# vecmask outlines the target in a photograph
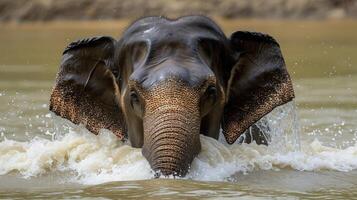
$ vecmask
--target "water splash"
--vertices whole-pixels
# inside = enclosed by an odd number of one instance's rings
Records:
[[[102,130],[99,136],[93,135],[81,126],[75,126],[67,121],[53,116],[45,115],[47,119],[54,120],[54,128],[46,132],[50,137],[45,138],[38,136],[26,141],[5,138],[0,143],[0,175],[15,173],[25,178],[58,172],[70,173],[75,175],[68,181],[86,184],[95,184],[113,181],[152,179],[154,175],[148,163],[141,153],[141,149],[133,148],[127,144],[118,141],[116,137],[108,131]],[[234,181],[237,175],[249,173],[256,170],[274,170],[287,169],[314,171],[328,169],[328,170],[347,171],[357,169],[357,144],[344,149],[339,149],[325,146],[317,140],[309,143],[300,144],[298,124],[294,102],[292,102],[276,109],[256,124],[265,135],[269,135],[271,141],[269,146],[252,144],[237,144],[229,145],[225,143],[223,137],[218,141],[209,137],[201,136],[202,150],[198,156],[194,159],[189,172],[185,179],[216,181]]]
[[[301,149],[300,140],[300,126],[295,103],[296,102],[292,101],[285,104],[274,109],[273,111],[266,115],[257,122],[256,122],[254,126],[257,127],[268,142],[271,149],[275,149],[279,151],[298,151]],[[252,140],[248,143],[254,143],[253,139],[253,131],[250,127],[245,133],[240,136],[234,144],[238,144],[242,141],[246,141],[246,137]],[[222,143],[227,144],[224,138],[223,134],[221,134],[219,139]]]

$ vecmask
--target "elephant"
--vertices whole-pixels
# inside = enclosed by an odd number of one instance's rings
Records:
[[[244,31],[236,31],[228,38],[218,25],[207,16],[185,16],[174,19],[156,16],[142,18],[135,21],[126,29],[118,40],[108,36],[101,36],[78,40],[69,44],[64,50],[58,74],[50,98],[50,111],[76,124],[84,124],[89,131],[97,135],[101,129],[108,129],[121,140],[129,142],[132,147],[142,148],[142,153],[149,163],[154,173],[160,176],[185,176],[189,170],[191,163],[201,150],[200,134],[217,139],[221,130],[228,144],[234,143],[246,130],[276,107],[291,101],[294,97],[293,86],[278,43],[273,37],[263,33]],[[253,138],[259,138],[259,131],[255,131]]]

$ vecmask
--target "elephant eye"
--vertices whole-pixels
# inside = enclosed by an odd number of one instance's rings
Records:
[[[201,96],[200,109],[201,115],[204,116],[211,110],[213,106],[217,101],[217,88],[213,85],[211,85],[207,87],[202,97]]]
[[[141,98],[135,89],[134,89],[130,91],[129,95],[130,101],[130,105],[132,109],[137,116],[142,117],[143,111],[143,103],[142,105],[143,101],[142,98]]]
[[[207,96],[211,98],[215,99],[217,95],[217,90],[215,86],[211,85],[207,87],[206,92]]]
[[[139,98],[136,91],[135,90],[131,90],[133,91],[130,91],[130,99],[132,104],[137,103],[139,102]]]

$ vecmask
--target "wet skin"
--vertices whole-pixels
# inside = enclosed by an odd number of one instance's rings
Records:
[[[110,130],[121,139],[129,139],[132,146],[142,148],[143,155],[147,158],[153,170],[159,174],[184,176],[187,172],[190,164],[201,148],[199,136],[201,134],[218,139],[220,127],[228,143],[232,144],[250,127],[257,121],[276,107],[292,100],[294,94],[292,86],[278,43],[270,36],[259,33],[236,31],[229,39],[211,19],[201,16],[189,16],[172,20],[160,17],[150,17],[137,20],[127,29],[118,41],[108,36],[90,38],[71,43],[65,50],[55,86],[51,96],[50,110],[63,117],[77,124],[84,123],[87,129],[96,134],[103,128]],[[250,136],[258,143],[267,144],[258,129]]]

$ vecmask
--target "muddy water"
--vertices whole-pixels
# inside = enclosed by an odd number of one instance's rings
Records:
[[[182,179],[153,179],[153,175],[147,162],[142,156],[140,151],[118,141],[109,133],[104,131],[98,136],[94,136],[82,128],[52,115],[48,110],[48,99],[58,66],[61,52],[68,43],[78,38],[96,35],[119,36],[122,29],[127,26],[127,22],[73,23],[57,22],[50,24],[9,24],[0,26],[0,198],[127,198],[172,199],[195,198],[210,198],[217,199],[242,197],[246,199],[263,199],[281,197],[288,199],[349,199],[357,197],[357,46],[357,22],[351,21],[312,22],[270,21],[219,21],[228,34],[235,30],[250,30],[267,32],[277,38],[281,45],[290,72],[292,76],[297,97],[295,102],[279,107],[264,119],[269,122],[273,143],[269,147],[253,145],[226,145],[223,140],[219,141],[201,136],[202,151],[194,161],[187,177]],[[259,125],[264,130],[264,122]]]

